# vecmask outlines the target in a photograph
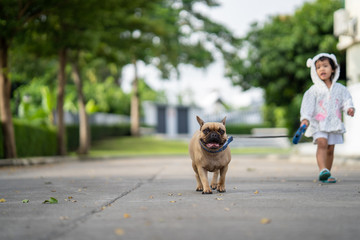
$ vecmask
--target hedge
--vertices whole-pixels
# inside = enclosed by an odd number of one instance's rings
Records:
[[[248,125],[242,124],[244,125],[234,124],[226,124],[226,128],[227,134],[251,134],[251,130],[254,128],[265,128],[269,127],[268,125],[264,124],[256,124]]]
[[[17,153],[18,157],[48,156],[55,156],[57,152],[57,148],[56,127],[52,126],[40,126],[28,123],[20,120],[14,119],[13,121],[15,134]],[[130,135],[130,124],[123,124],[121,125],[114,125],[110,126],[96,125],[91,126],[91,140],[93,141],[109,137],[122,136],[126,136]],[[79,145],[79,125],[66,126],[67,146],[67,151],[76,151]],[[3,140],[2,131],[0,131],[0,159],[4,157]]]
[[[130,136],[131,132],[130,131],[130,124],[119,124],[117,125],[92,125],[90,126],[91,130],[91,141],[94,141],[99,140],[110,137],[123,136]],[[79,126],[77,125],[69,125],[66,127],[67,143],[67,147],[68,151],[75,151],[78,149],[79,145]]]
[[[13,123],[15,135],[17,153],[18,157],[43,156],[51,156],[56,154],[56,147],[57,143],[56,136],[56,131],[55,127],[43,126],[34,125],[14,118]],[[3,140],[2,131],[0,131],[0,158],[4,158]]]

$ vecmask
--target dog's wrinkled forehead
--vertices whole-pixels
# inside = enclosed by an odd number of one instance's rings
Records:
[[[225,126],[221,123],[209,122],[207,123],[206,123],[200,128],[202,129],[206,129],[208,128],[209,130],[216,131],[221,130],[219,129],[225,130]]]
[[[225,127],[226,117],[220,122],[209,122],[205,123],[199,116],[196,116],[196,118],[200,126],[200,130],[204,129],[208,129],[213,131],[217,131],[221,129],[224,131],[225,131]]]

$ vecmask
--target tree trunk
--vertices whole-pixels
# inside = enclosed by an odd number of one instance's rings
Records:
[[[16,150],[15,137],[11,111],[10,104],[11,83],[8,77],[8,73],[9,71],[7,63],[8,57],[8,50],[9,46],[7,44],[6,39],[0,37],[0,109],[1,127],[3,135],[4,147],[4,158],[17,158]]]
[[[60,156],[66,155],[66,148],[65,133],[64,112],[63,108],[64,102],[65,91],[66,77],[65,73],[66,59],[66,49],[61,49],[59,52],[59,61],[58,86],[57,107],[57,125],[58,129],[57,136],[57,145],[58,143],[57,151],[58,155],[62,155]]]
[[[79,145],[78,154],[88,154],[88,153],[90,146],[90,130],[88,121],[88,117],[86,113],[85,105],[85,101],[82,88],[82,81],[78,65],[76,62],[77,58],[73,61],[72,68],[72,73],[74,82],[77,88],[78,99],[79,115]]]
[[[139,100],[138,81],[138,77],[136,60],[133,61],[135,75],[134,78],[132,85],[131,107],[131,117],[130,115],[131,121],[131,135],[134,136],[140,136],[140,121],[139,106],[140,98]]]

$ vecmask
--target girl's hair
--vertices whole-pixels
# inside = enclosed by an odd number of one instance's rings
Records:
[[[315,65],[317,61],[321,61],[328,60],[331,66],[334,71],[331,75],[331,80],[333,80],[335,72],[336,68],[337,70],[337,65],[335,63],[331,58],[324,56],[320,57],[315,63]]]

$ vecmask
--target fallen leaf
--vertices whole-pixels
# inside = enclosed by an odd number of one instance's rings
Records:
[[[258,194],[259,192],[257,189],[254,193],[254,194]]]
[[[114,231],[116,235],[120,236],[124,235],[125,232],[124,231],[122,228],[116,228]]]
[[[170,201],[170,203],[175,203],[177,201],[172,200],[174,201]]]
[[[220,200],[219,201],[224,199],[222,198],[216,198],[216,200]]]
[[[29,199],[25,199],[21,201],[23,202],[21,203],[29,203]]]
[[[126,212],[123,216],[125,219],[132,217],[127,213]]]
[[[269,224],[271,221],[271,219],[266,218],[262,218],[260,221],[261,224]]]
[[[182,193],[179,193],[176,195],[181,196],[182,196]]]
[[[0,203],[3,203],[7,201],[3,198],[1,198],[0,201]]]
[[[148,197],[151,199],[155,198],[151,195],[151,196]]]
[[[230,211],[230,208],[224,208],[225,211]]]
[[[173,193],[168,193],[168,196],[173,196]]]
[[[57,204],[58,202],[58,200],[52,197],[51,196],[49,200],[46,200],[42,203],[45,204]]]
[[[66,220],[70,219],[69,218],[68,216],[60,216],[59,219],[63,221]]]

